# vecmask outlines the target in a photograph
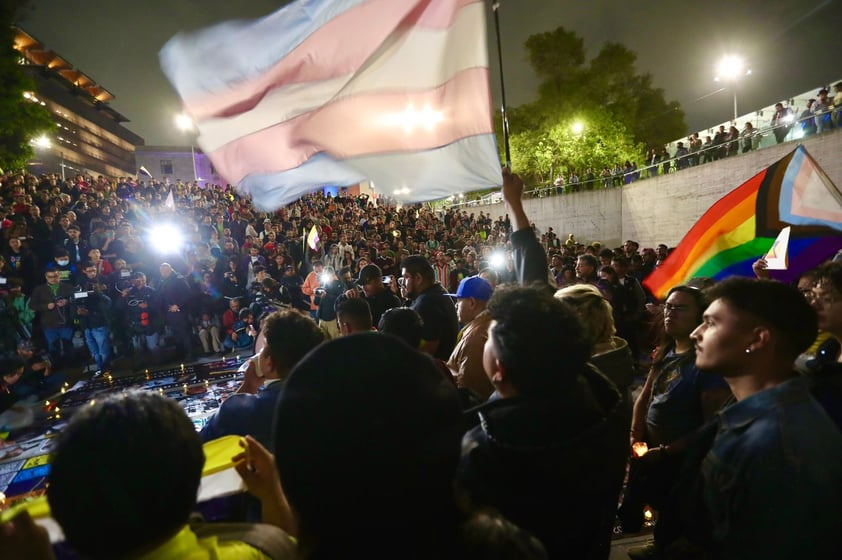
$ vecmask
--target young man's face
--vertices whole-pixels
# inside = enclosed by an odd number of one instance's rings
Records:
[[[696,348],[696,365],[699,369],[716,372],[726,378],[737,374],[744,369],[743,365],[748,355],[746,349],[754,337],[752,326],[744,314],[735,309],[722,299],[717,299],[704,312],[702,324],[697,327],[691,335],[695,342]]]

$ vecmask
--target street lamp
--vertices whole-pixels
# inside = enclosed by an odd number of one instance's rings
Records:
[[[195,127],[192,119],[187,115],[183,113],[180,113],[175,116],[175,121],[176,127],[180,129],[183,132],[192,132]],[[194,144],[191,135],[191,160],[193,169],[194,183],[198,182],[197,168],[196,164]]]
[[[736,56],[731,55],[723,57],[717,65],[716,70],[715,82],[728,82],[732,83],[734,115],[734,121],[736,121],[738,116],[737,89],[737,83],[739,78],[752,74],[751,69],[747,68],[743,59]]]
[[[52,147],[51,140],[45,134],[40,136],[32,139],[31,142],[35,147],[43,149],[48,149]]]

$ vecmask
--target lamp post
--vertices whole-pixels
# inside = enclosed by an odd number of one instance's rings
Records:
[[[194,124],[191,118],[187,115],[183,113],[176,114],[175,121],[176,125],[182,132],[192,132],[194,129]],[[190,148],[191,146],[191,160],[193,171],[194,183],[198,182],[198,179],[195,154],[194,144],[191,136]]]
[[[752,74],[751,69],[747,68],[742,58],[733,55],[729,55],[720,60],[716,68],[716,75],[713,81],[720,82],[729,82],[732,84],[733,100],[733,118],[736,123],[738,115],[737,84],[739,78]]]
[[[30,144],[39,152],[49,152],[52,147],[52,140],[45,134],[30,139]],[[46,169],[46,158],[43,158],[44,153],[42,156],[41,166],[42,170]]]

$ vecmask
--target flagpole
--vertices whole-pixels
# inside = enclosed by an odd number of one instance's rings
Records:
[[[500,27],[499,18],[499,12],[500,2],[495,0],[492,4],[492,9],[494,13],[494,17],[497,45],[498,60],[500,73],[500,79],[502,103],[501,112],[503,131],[503,136],[505,152],[506,166],[511,170],[511,161],[509,135],[509,127],[506,110],[507,105],[506,99],[502,52]]]

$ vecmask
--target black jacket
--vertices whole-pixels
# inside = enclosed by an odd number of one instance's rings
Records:
[[[628,420],[619,391],[614,384],[593,367],[587,366],[572,389],[538,398],[518,397],[492,400],[476,409],[481,424],[468,432],[463,441],[463,455],[459,471],[459,482],[475,503],[492,506],[518,526],[531,532],[543,542],[550,558],[603,559],[609,558],[611,537],[628,454]]]

